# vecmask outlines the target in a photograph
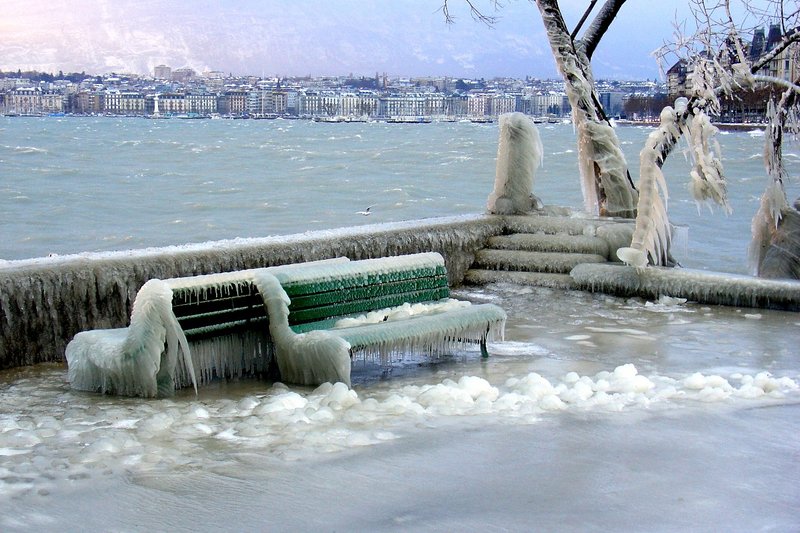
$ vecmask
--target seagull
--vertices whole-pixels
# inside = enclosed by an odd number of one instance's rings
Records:
[[[360,211],[356,212],[356,214],[360,214],[364,216],[369,216],[371,213],[371,211],[370,211],[373,206],[374,205],[369,205],[364,211]]]

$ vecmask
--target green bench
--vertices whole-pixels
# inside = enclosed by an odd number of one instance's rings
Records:
[[[474,305],[450,299],[443,258],[435,252],[357,261],[341,259],[166,280],[152,280],[139,291],[128,328],[80,332],[67,347],[69,378],[73,388],[149,396],[169,394],[171,388],[206,382],[216,378],[266,372],[274,360],[284,382],[313,385],[328,381],[342,381],[349,384],[352,360],[369,358],[387,366],[397,354],[412,352],[435,355],[478,343],[485,357],[487,339],[501,339],[506,316],[502,308],[489,304]],[[145,361],[150,376],[130,368],[136,357]]]

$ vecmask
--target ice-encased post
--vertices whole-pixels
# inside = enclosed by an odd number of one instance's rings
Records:
[[[499,117],[499,138],[494,189],[488,199],[487,206],[489,213],[505,215],[528,213],[536,204],[536,200],[532,195],[535,172],[541,163],[543,151],[540,137],[537,129],[530,118],[521,113],[507,113]]]

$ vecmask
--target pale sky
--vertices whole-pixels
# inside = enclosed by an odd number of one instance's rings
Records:
[[[500,0],[504,7],[495,14],[488,0],[474,2],[500,19],[493,29],[471,19],[464,0],[450,0],[451,11],[458,19],[448,27],[441,12],[441,0],[9,0],[4,0],[0,25],[0,69],[99,73],[126,72],[152,75],[154,65],[165,64],[174,68],[189,66],[198,71],[211,70],[263,76],[346,75],[374,76],[377,72],[400,76],[440,76],[489,78],[497,76],[559,78],[535,3],[525,0]],[[686,10],[686,0],[628,0],[595,54],[593,65],[596,78],[638,79],[659,77],[658,68],[650,53],[672,35],[675,14]],[[562,9],[570,28],[576,23],[589,0],[561,0]]]

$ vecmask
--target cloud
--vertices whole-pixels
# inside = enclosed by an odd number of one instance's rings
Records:
[[[0,68],[100,72],[123,70],[149,75],[154,64],[229,71],[238,74],[277,74],[284,75],[370,73],[379,70],[398,75],[421,75],[538,76],[545,77],[553,75],[552,60],[538,60],[551,56],[536,6],[529,2],[504,2],[496,25],[491,28],[472,20],[462,3],[457,3],[457,24],[447,25],[430,0],[379,2],[352,0],[305,0],[301,3],[272,0],[240,0],[236,2],[198,2],[187,0],[4,0],[4,11],[0,23]],[[596,75],[626,70],[626,65],[646,65],[652,61],[647,54],[664,40],[653,32],[651,22],[645,39],[636,30],[636,11],[626,4],[622,12],[633,13],[620,17],[620,27],[613,27],[597,52],[604,54]],[[583,9],[584,1],[561,2],[570,23]],[[180,25],[164,13],[181,13]],[[653,77],[658,69],[653,61],[647,77]],[[672,30],[664,21],[664,35]],[[663,0],[672,5],[678,0]]]

